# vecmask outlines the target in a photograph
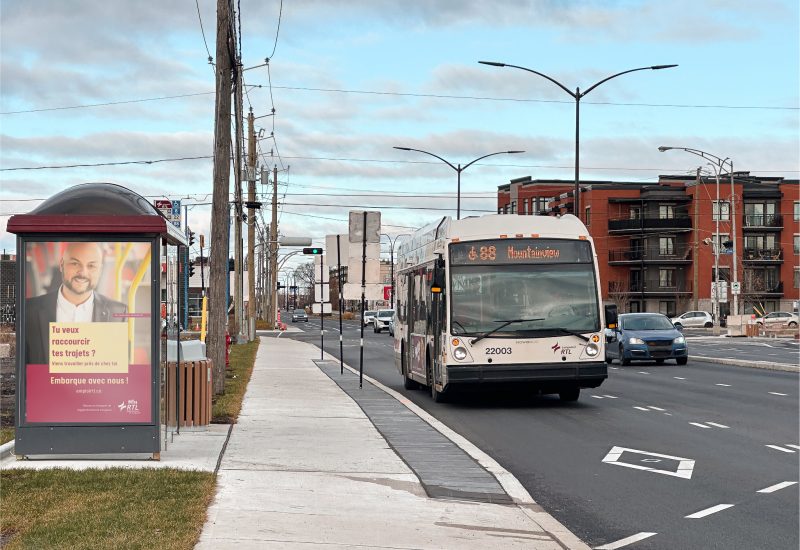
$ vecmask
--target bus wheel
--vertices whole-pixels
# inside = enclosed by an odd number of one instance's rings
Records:
[[[441,392],[436,389],[436,382],[434,379],[432,367],[429,355],[426,360],[427,380],[428,380],[432,398],[434,402],[441,403],[445,401],[445,397],[444,392]]]
[[[559,391],[559,397],[561,401],[570,402],[574,402],[578,400],[580,395],[580,388],[577,386],[573,386],[571,387],[565,388]]]

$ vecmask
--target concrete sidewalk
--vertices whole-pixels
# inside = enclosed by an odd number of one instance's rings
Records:
[[[304,549],[319,548],[465,549],[508,548],[544,549],[589,548],[535,504],[498,504],[448,498],[430,498],[414,472],[400,458],[349,395],[315,364],[320,352],[310,344],[284,339],[262,339],[238,423],[234,426],[219,471],[217,490],[197,549],[256,548]]]

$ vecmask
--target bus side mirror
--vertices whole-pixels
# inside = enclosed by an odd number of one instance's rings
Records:
[[[445,273],[444,260],[440,257],[435,261],[433,273],[433,279],[431,285],[431,292],[435,294],[441,293],[444,287],[445,281]]]
[[[618,313],[616,305],[605,305],[605,322],[607,328],[616,328],[618,321]]]

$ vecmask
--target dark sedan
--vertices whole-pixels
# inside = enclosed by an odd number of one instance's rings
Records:
[[[304,309],[295,309],[292,314],[292,322],[296,322],[301,321],[308,322],[308,315]]]
[[[661,365],[666,359],[675,359],[678,365],[686,365],[688,360],[688,348],[685,338],[666,316],[656,313],[631,313],[619,315],[617,328],[606,330],[606,362],[610,364],[613,359],[617,359],[623,365],[628,365],[633,361],[654,361]]]

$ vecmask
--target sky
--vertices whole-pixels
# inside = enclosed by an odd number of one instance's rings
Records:
[[[760,176],[800,177],[800,17],[797,0],[676,0],[672,1],[472,0],[236,0],[246,90],[245,105],[257,118],[259,166],[279,169],[280,234],[311,237],[320,246],[327,234],[346,233],[348,210],[381,210],[384,234],[397,237],[442,216],[456,216],[456,171],[432,156],[392,149],[399,145],[428,151],[459,165],[497,151],[524,150],[523,154],[491,156],[462,172],[461,216],[495,212],[497,187],[519,177],[572,179],[574,175],[575,100],[552,82],[523,70],[480,65],[479,60],[497,61],[541,71],[571,90],[584,90],[608,76],[634,68],[678,63],[670,70],[632,72],[604,83],[580,100],[580,178],[654,183],[660,174],[693,174],[703,160],[681,151],[657,152],[660,145],[696,148],[733,160],[735,168]],[[1,0],[0,17],[0,249],[14,253],[15,238],[4,230],[10,215],[28,212],[52,195],[82,182],[114,182],[151,199],[181,199],[188,208],[188,223],[194,232],[210,235],[215,74],[216,2],[211,0]],[[297,256],[286,262],[289,269],[304,260]]]

